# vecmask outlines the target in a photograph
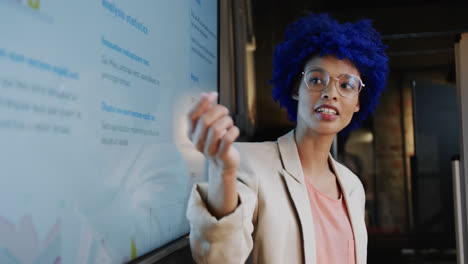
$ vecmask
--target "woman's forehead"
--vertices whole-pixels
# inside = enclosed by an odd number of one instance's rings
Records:
[[[319,56],[315,56],[309,59],[305,65],[304,70],[316,67],[317,68],[321,68],[327,71],[332,76],[338,76],[342,74],[350,74],[360,76],[360,74],[358,70],[350,60],[346,59],[340,59],[333,55],[325,55],[321,57]]]

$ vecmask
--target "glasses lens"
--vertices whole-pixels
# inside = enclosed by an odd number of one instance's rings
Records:
[[[305,81],[308,88],[312,90],[318,91],[322,91],[328,84],[329,78],[328,74],[324,71],[317,69],[312,69],[314,70],[309,70],[305,75]]]
[[[351,97],[355,95],[360,92],[361,86],[361,82],[355,77],[351,75],[346,74],[339,77],[339,88],[342,94],[346,96],[351,96]]]

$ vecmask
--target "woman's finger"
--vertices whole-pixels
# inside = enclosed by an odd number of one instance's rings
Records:
[[[226,133],[222,138],[219,147],[218,151],[216,154],[220,159],[225,160],[233,143],[237,139],[240,134],[240,129],[236,126],[232,126],[232,127],[228,129]]]
[[[219,105],[215,105],[198,119],[194,132],[192,135],[192,140],[197,149],[204,154],[204,148],[207,132],[209,128],[215,121],[224,116],[228,115],[229,112],[225,106]]]
[[[210,109],[212,104],[216,99],[217,98],[217,94],[218,93],[214,92],[209,94],[203,93],[200,94],[200,98],[197,104],[189,111],[188,118],[188,134],[189,138],[192,138],[192,134],[194,131],[195,126],[200,116]]]
[[[220,140],[234,124],[232,118],[228,115],[225,116],[217,120],[211,125],[207,135],[205,144],[204,149],[204,153],[209,156],[213,156],[217,153],[220,142]]]

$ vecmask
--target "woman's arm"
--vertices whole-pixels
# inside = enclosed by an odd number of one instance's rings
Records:
[[[239,129],[235,126],[227,108],[218,104],[213,105],[217,97],[217,93],[202,94],[195,107],[191,110],[188,116],[189,122],[189,137],[198,150],[203,153],[213,167],[213,173],[210,173],[207,203],[208,209],[217,219],[229,214],[234,211],[238,204],[238,200],[236,186],[236,176],[240,158],[237,150],[232,145],[239,135]]]
[[[238,129],[234,126],[226,108],[219,105],[212,105],[216,98],[215,94],[203,94],[199,102],[189,114],[189,135],[192,141],[199,151],[203,153],[209,161],[209,178],[208,183],[196,184],[192,190],[187,210],[187,217],[190,223],[190,242],[193,258],[199,263],[244,263],[248,257],[253,247],[252,233],[254,228],[253,222],[257,201],[257,184],[254,176],[251,172],[247,173],[244,169],[239,167],[240,159],[239,151],[232,145],[239,133]]]

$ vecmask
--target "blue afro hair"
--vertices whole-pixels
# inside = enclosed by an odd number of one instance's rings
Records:
[[[272,94],[275,101],[280,103],[280,107],[286,107],[289,119],[294,122],[297,120],[297,101],[291,98],[292,90],[299,79],[305,63],[314,55],[333,55],[341,59],[345,58],[351,61],[359,71],[365,87],[360,94],[360,111],[354,114],[350,123],[341,133],[346,134],[359,127],[369,114],[373,112],[377,104],[377,100],[386,85],[386,78],[388,74],[388,58],[385,53],[386,46],[382,44],[379,33],[373,28],[370,20],[361,20],[357,22],[341,24],[326,14],[310,14],[293,23],[288,27],[282,42],[276,46],[273,61],[273,77],[271,82],[274,86]]]

